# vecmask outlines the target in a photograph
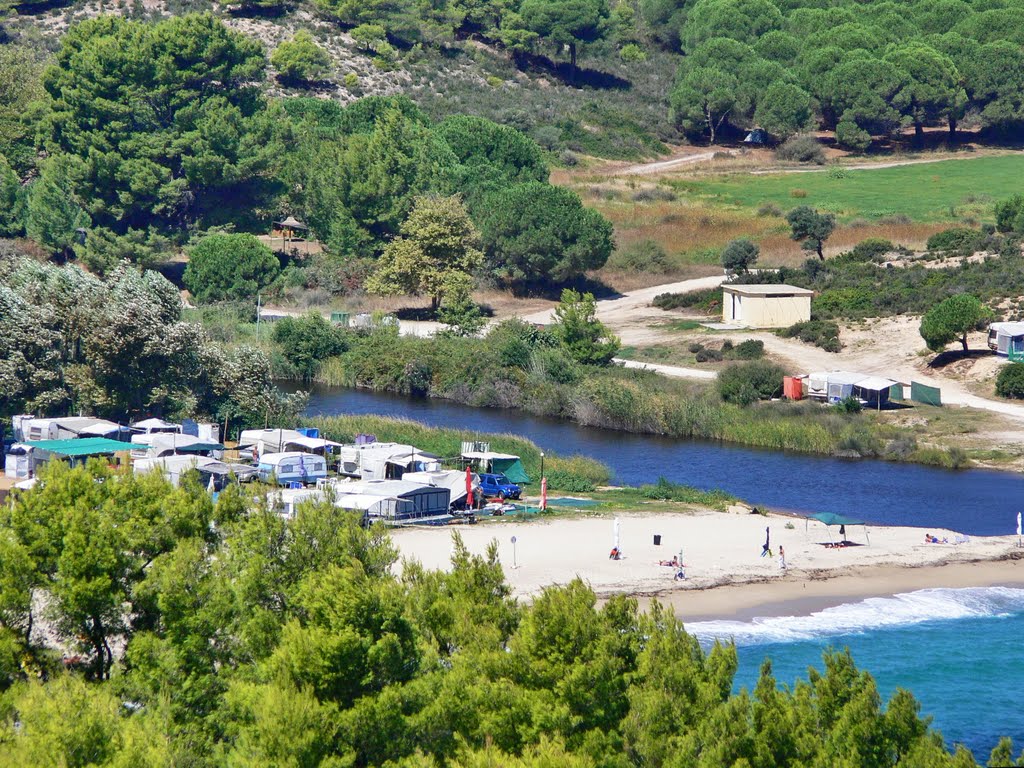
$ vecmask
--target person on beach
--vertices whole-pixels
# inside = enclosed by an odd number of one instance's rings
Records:
[[[766,539],[764,544],[762,550],[760,557],[764,557],[766,556],[771,557],[772,553],[770,549],[770,527],[766,527]]]
[[[621,552],[617,547],[613,547],[609,555],[609,559],[615,560],[619,560],[621,556]]]
[[[779,564],[780,570],[785,571],[787,568],[785,557],[784,548],[780,543],[779,550]]]
[[[845,525],[841,523],[839,531],[840,539],[844,543],[846,539],[846,534]]]

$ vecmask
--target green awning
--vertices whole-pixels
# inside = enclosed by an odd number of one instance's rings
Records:
[[[531,482],[520,459],[519,458],[509,459],[504,459],[494,458],[491,463],[493,472],[503,474],[512,482],[517,484]]]
[[[814,514],[807,516],[811,519],[814,519],[828,526],[835,525],[863,525],[864,521],[855,519],[832,513],[823,512]]]
[[[100,437],[90,437],[86,438],[36,441],[28,441],[21,444],[51,453],[68,457],[75,457],[99,455],[107,455],[122,451],[128,451],[132,448],[131,444]]]

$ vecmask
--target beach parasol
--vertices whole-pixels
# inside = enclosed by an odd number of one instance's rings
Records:
[[[620,522],[618,518],[615,518],[613,525],[613,547],[618,550],[620,547]]]
[[[1018,537],[1018,547],[1022,546],[1021,545],[1022,525],[1022,516],[1019,511],[1017,514],[1017,524],[1016,528]]]
[[[473,496],[473,481],[471,468],[467,466],[465,480],[466,484],[467,504],[467,508],[473,508],[474,499]]]
[[[546,510],[547,504],[547,482],[546,478],[542,478],[541,483],[541,487],[540,510]]]

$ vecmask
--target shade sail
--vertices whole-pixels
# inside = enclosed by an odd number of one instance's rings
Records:
[[[27,441],[22,444],[41,450],[62,456],[73,457],[110,454],[121,451],[127,451],[131,449],[131,444],[100,437],[37,441]]]
[[[832,513],[823,512],[814,514],[807,516],[811,519],[814,519],[826,525],[863,525],[864,521]]]
[[[521,461],[517,456],[510,459],[506,458],[492,458],[492,468],[494,472],[504,474],[512,483],[529,483],[530,480]]]

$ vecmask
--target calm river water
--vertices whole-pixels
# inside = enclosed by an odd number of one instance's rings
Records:
[[[314,387],[307,412],[309,416],[345,414],[377,414],[414,420],[433,426],[454,427],[488,433],[509,432],[529,438],[544,450],[565,456],[578,454],[598,459],[611,467],[616,483],[635,485],[653,482],[661,475],[672,481],[706,489],[721,488],[754,504],[801,512],[831,512],[849,515],[878,524],[946,528],[970,535],[1014,534],[1016,513],[1024,504],[1024,474],[980,470],[951,471],[908,464],[868,460],[841,459],[755,449],[714,442],[669,439],[579,426],[567,421],[537,417],[517,411],[476,408],[442,400],[418,399],[346,388]]]

